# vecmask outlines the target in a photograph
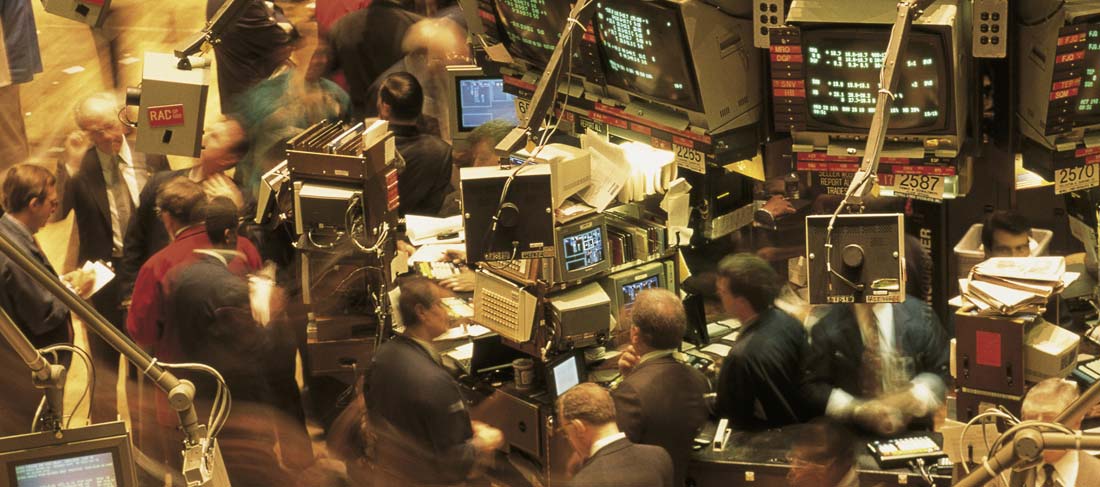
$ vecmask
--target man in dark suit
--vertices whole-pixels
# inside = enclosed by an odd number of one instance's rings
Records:
[[[450,182],[453,169],[452,162],[451,146],[438,136],[421,132],[417,125],[424,103],[424,94],[420,84],[414,76],[406,72],[393,73],[385,79],[379,92],[378,105],[381,119],[389,121],[390,129],[394,132],[397,151],[405,161],[405,167],[398,177],[398,187],[400,199],[400,215],[410,214],[436,216],[441,209],[445,198],[452,190]]]
[[[457,384],[444,367],[431,342],[450,328],[451,322],[441,298],[441,289],[425,278],[413,278],[401,283],[397,307],[406,331],[381,345],[373,358],[365,378],[364,397],[373,445],[368,445],[367,459],[375,469],[375,487],[422,485],[439,486],[461,484],[482,465],[504,441],[500,430],[471,420]]]
[[[709,388],[701,373],[678,361],[673,355],[680,344],[686,328],[686,314],[682,303],[676,293],[663,289],[648,289],[639,294],[630,311],[630,344],[620,357],[619,368],[625,378],[612,393],[615,404],[618,428],[634,443],[660,446],[668,452],[673,461],[675,485],[683,486],[694,437],[707,418],[708,412],[704,397]]]
[[[1023,472],[1024,481],[1023,485],[1029,487],[1069,487],[1095,485],[1100,476],[1100,460],[1084,451],[1056,450],[1043,451],[1043,464]],[[1079,396],[1079,389],[1076,383],[1058,378],[1049,378],[1038,383],[1029,390],[1022,403],[1021,419],[1025,421],[1052,421]],[[1083,413],[1066,421],[1062,424],[1072,430],[1080,430],[1083,418]]]
[[[912,419],[922,420],[914,426],[930,426],[930,416],[943,404],[949,372],[950,349],[948,339],[933,310],[917,298],[908,296],[903,303],[836,305],[813,327],[810,354],[805,364],[805,394],[813,409],[841,421],[851,421],[878,434],[892,434],[908,426]]]
[[[20,164],[10,168],[4,177],[2,201],[5,212],[0,219],[0,232],[16,247],[52,274],[56,273],[33,235],[46,224],[59,205],[54,176],[45,167],[29,164]],[[70,341],[70,309],[42,287],[4,255],[0,254],[0,306],[36,349]],[[0,420],[6,429],[0,432],[2,436],[30,432],[35,406],[42,397],[42,391],[33,387],[30,375],[24,364],[18,364],[15,369],[8,369],[8,375],[22,379],[4,382],[12,387],[3,390],[0,408],[4,413]],[[0,355],[16,357],[5,340],[0,340]],[[91,281],[79,278],[82,294],[89,292]],[[62,277],[65,281],[76,282],[79,270]]]
[[[568,389],[558,400],[558,416],[567,438],[579,456],[585,458],[584,463],[568,484],[572,487],[671,487],[673,483],[673,467],[671,459],[665,450],[657,446],[635,444],[619,431],[615,421],[615,404],[607,390],[593,383],[583,383]]]
[[[249,142],[242,125],[235,118],[225,118],[207,126],[203,136],[202,147],[198,163],[194,167],[154,174],[142,190],[137,207],[133,213],[125,235],[121,267],[117,269],[123,296],[131,293],[137,275],[143,264],[153,255],[168,245],[171,239],[155,210],[157,192],[162,185],[180,176],[184,176],[201,185],[208,198],[227,196],[240,208],[245,208],[244,197],[234,182],[224,172],[233,167],[249,151]]]
[[[726,313],[741,322],[740,333],[722,364],[717,385],[717,415],[728,419],[739,429],[759,429],[774,428],[803,421],[813,416],[806,410],[800,389],[802,372],[800,368],[808,347],[804,328],[800,322],[774,306],[780,287],[778,275],[766,261],[752,254],[742,253],[727,257],[720,262],[716,287]]]

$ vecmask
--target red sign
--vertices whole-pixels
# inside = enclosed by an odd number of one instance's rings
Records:
[[[1057,43],[1058,46],[1062,46],[1070,44],[1074,44],[1080,42],[1084,42],[1087,38],[1087,34],[1083,32],[1081,33],[1059,37]]]
[[[1052,87],[1052,90],[1062,90],[1077,87],[1081,85],[1082,78],[1073,78],[1065,81],[1055,82]]]
[[[769,49],[771,53],[778,54],[802,54],[801,46],[797,45],[784,45],[772,44]]]
[[[148,113],[149,125],[154,128],[184,125],[184,107],[181,103],[174,105],[169,105],[148,107]]]
[[[771,61],[775,63],[799,63],[803,62],[803,56],[800,54],[776,54],[772,53],[771,56]]]
[[[978,365],[997,367],[1001,367],[1001,335],[997,333],[982,331],[976,331],[976,361]]]
[[[1085,57],[1085,50],[1073,52],[1056,56],[1055,61],[1056,64],[1060,64],[1083,60]]]
[[[1077,96],[1079,92],[1079,88],[1072,88],[1068,89],[1053,91],[1050,94],[1050,101]]]

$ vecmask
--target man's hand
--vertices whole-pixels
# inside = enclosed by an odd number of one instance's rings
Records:
[[[463,267],[460,272],[448,278],[442,279],[439,283],[441,286],[454,292],[470,292],[474,290],[475,278],[475,272],[467,268]]]
[[[244,200],[240,191],[232,180],[223,173],[220,172],[212,175],[203,181],[201,185],[208,198],[212,199],[219,196],[224,196],[233,201],[239,211],[243,210]]]
[[[618,367],[621,375],[626,377],[640,361],[640,357],[637,353],[632,345],[628,345],[625,349],[623,349],[618,361]]]
[[[84,131],[80,130],[74,130],[67,135],[64,144],[64,162],[68,169],[70,175],[75,175],[79,170],[80,164],[86,152],[92,145]]]
[[[457,264],[465,264],[467,256],[465,250],[452,250],[454,249],[445,251],[444,258],[440,260],[446,262],[451,262]]]
[[[86,299],[91,296],[95,281],[95,272],[92,270],[77,269],[61,276],[61,279],[76,293],[82,298]]]
[[[854,422],[867,429],[878,434],[886,436],[896,434],[904,429],[908,421],[904,414],[898,409],[878,400],[871,400],[856,406],[853,412],[853,418]]]
[[[879,398],[879,402],[887,406],[895,409],[907,417],[925,416],[926,412],[923,405],[913,394],[910,389],[908,389],[891,394],[885,395]]]
[[[786,215],[795,213],[796,211],[792,204],[782,195],[774,195],[761,207],[776,219]]]
[[[487,454],[499,448],[503,445],[504,439],[502,432],[495,428],[479,421],[471,421],[473,432],[473,436],[471,439],[471,443],[479,453]]]

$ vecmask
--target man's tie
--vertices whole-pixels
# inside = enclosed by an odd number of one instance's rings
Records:
[[[1055,479],[1055,475],[1056,471],[1053,465],[1049,464],[1044,464],[1043,469],[1045,476],[1044,482],[1043,482],[1041,487],[1062,487],[1062,483]]]
[[[119,230],[124,237],[130,218],[133,204],[128,186],[124,178],[121,167],[125,164],[120,157],[115,156],[113,166],[114,172],[109,189],[112,195],[118,215],[119,221]]]
[[[865,319],[858,319],[863,337],[863,351],[859,379],[863,397],[870,398],[881,396],[883,389],[882,378],[883,358],[881,352],[881,335],[875,315],[868,306],[865,312],[861,313],[857,311],[857,315],[862,314]]]

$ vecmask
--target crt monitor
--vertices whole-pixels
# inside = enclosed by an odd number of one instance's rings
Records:
[[[806,87],[807,129],[834,132],[852,131],[865,134],[870,127],[877,99],[878,83],[890,29],[872,27],[803,30],[802,40]],[[899,65],[899,82],[891,108],[888,129],[890,133],[938,133],[948,128],[952,107],[950,96],[950,61],[941,35],[913,30],[910,34],[909,46]]]
[[[0,485],[15,487],[34,487],[72,485],[131,487],[137,486],[129,434],[124,423],[114,422],[63,430],[59,439],[52,431],[0,438],[0,475],[4,480]]]
[[[579,280],[607,270],[610,265],[605,218],[602,214],[560,226],[555,229],[556,241],[558,248],[556,281],[563,282]]]
[[[566,29],[571,8],[573,2],[568,0],[494,0],[497,23],[506,48],[511,56],[538,70],[539,75],[548,63],[555,49],[561,35]],[[602,84],[602,74],[592,38],[574,27],[571,45],[567,45],[571,56],[562,58],[562,72],[569,72],[587,79],[598,84]]]
[[[451,109],[451,140],[465,139],[469,133],[481,125],[492,120],[505,120],[518,125],[518,121],[514,96],[504,91],[504,82],[501,76],[486,75],[480,67],[470,65],[448,66],[448,92]]]
[[[664,288],[675,291],[675,287],[672,282],[674,277],[674,263],[671,259],[666,261],[651,262],[626,270],[615,273],[601,279],[600,283],[611,300],[611,312],[618,319],[621,313],[630,309],[641,291],[651,288]]]
[[[682,18],[676,5],[634,0],[600,1],[595,20],[607,83],[622,89],[693,111],[701,111],[700,102]]]
[[[546,373],[547,390],[555,399],[559,397],[572,387],[587,381],[587,375],[583,352],[579,351],[573,351],[559,356],[547,364]]]

